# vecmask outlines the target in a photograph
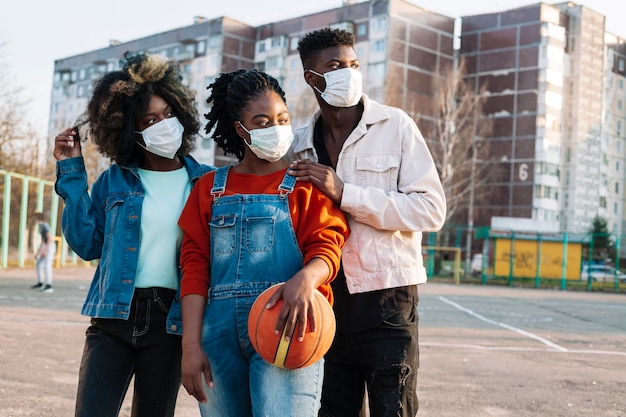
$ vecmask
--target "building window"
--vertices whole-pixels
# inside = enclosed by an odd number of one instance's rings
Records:
[[[604,197],[600,197],[600,201],[599,204],[600,208],[606,208],[606,198]]]
[[[621,110],[622,110],[622,100],[618,100],[618,109]]]
[[[619,183],[616,182],[615,185],[615,194],[619,194]]]
[[[372,25],[372,29],[374,32],[387,30],[386,29],[386,19],[383,17],[378,17],[380,18],[376,18],[372,19],[371,23]]]
[[[261,53],[265,52],[266,48],[265,43],[263,40],[261,43],[260,41],[258,48],[258,52]]]
[[[205,53],[206,49],[206,42],[204,41],[200,41],[197,45],[197,53],[198,55],[202,55]]]
[[[276,57],[270,57],[266,60],[265,67],[267,69],[273,69],[278,68],[281,66],[279,57],[275,56]]]
[[[620,90],[623,90],[624,84],[622,79],[621,78],[618,82],[618,86]]]
[[[282,37],[280,36],[276,36],[271,38],[271,48],[283,46],[282,45]]]
[[[536,199],[537,198],[542,198],[549,199],[558,200],[558,191],[556,188],[543,185],[536,185],[534,190]]]
[[[614,203],[614,214],[618,214],[618,204],[616,203]]]
[[[621,120],[618,120],[616,126],[617,124],[617,132],[616,132],[618,136],[621,136],[622,129],[622,125]]]
[[[382,40],[378,40],[373,43],[372,50],[373,53],[384,53],[385,51],[385,41],[383,38]]]
[[[357,26],[357,36],[362,37],[366,35],[367,33],[367,27],[365,24],[361,24]]]
[[[624,72],[625,68],[625,60],[620,58],[618,62],[618,68],[620,72]]]
[[[296,51],[298,46],[299,41],[299,37],[292,37],[290,41],[290,50],[292,51]]]
[[[208,45],[209,49],[213,50],[218,49],[220,45],[221,37],[219,36],[213,36],[209,38],[209,40]]]

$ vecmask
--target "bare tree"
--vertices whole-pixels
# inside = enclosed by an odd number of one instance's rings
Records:
[[[32,214],[35,210],[37,205],[37,183],[25,177],[35,177],[51,180],[54,172],[46,168],[46,160],[47,140],[44,135],[39,135],[31,124],[27,122],[26,116],[28,111],[29,100],[25,96],[25,90],[15,80],[5,52],[6,43],[0,41],[0,169],[12,173],[21,174],[16,176],[0,175],[0,205],[5,206],[4,196],[10,195],[9,210],[0,210],[0,218],[4,224],[6,214],[9,220],[7,243],[13,248],[17,247],[21,233],[20,215],[26,197],[28,210],[26,230],[30,230],[33,223]],[[49,205],[51,192],[44,195],[44,206]]]
[[[483,186],[489,179],[489,154],[488,143],[483,139],[491,133],[492,123],[482,113],[482,107],[486,97],[486,89],[483,85],[478,94],[471,90],[464,78],[465,70],[464,62],[462,60],[456,68],[450,68],[434,79],[432,108],[433,120],[428,124],[432,127],[426,139],[436,164],[447,197],[447,223],[453,225],[465,224],[471,216],[472,208],[486,197]]]
[[[4,54],[5,43],[0,43],[0,168],[8,170],[35,176],[41,174],[40,163],[39,159],[41,151],[39,146],[42,142],[38,140],[35,129],[25,120],[27,101],[24,97],[24,89],[16,83]]]

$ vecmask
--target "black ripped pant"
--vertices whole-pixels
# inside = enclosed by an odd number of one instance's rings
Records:
[[[415,417],[418,409],[418,400],[416,390],[416,379],[419,363],[417,306],[407,306],[407,310],[392,316],[375,328],[352,334],[337,334],[330,350],[325,357],[325,370],[320,417],[358,417],[363,401],[365,383],[368,390],[370,417]]]

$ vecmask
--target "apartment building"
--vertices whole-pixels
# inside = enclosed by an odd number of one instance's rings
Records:
[[[531,219],[539,223],[555,224],[561,232],[585,234],[596,214],[607,218],[616,234],[622,234],[623,202],[623,174],[609,171],[623,168],[623,132],[604,132],[605,111],[614,108],[605,95],[613,88],[605,83],[610,78],[618,84],[617,77],[609,77],[605,56],[611,55],[613,60],[617,59],[619,48],[607,48],[605,44],[605,19],[603,15],[573,2],[552,4],[540,3],[495,13],[463,17],[460,54],[468,63],[467,79],[477,94],[482,86],[486,86],[488,96],[483,112],[493,123],[493,131],[489,138],[492,168],[496,174],[487,186],[493,191],[488,203],[476,208],[478,224],[488,225],[492,216]]]
[[[347,1],[338,8],[254,27],[228,17],[210,19],[196,17],[192,25],[123,43],[113,42],[108,47],[55,61],[49,132],[51,137],[59,130],[73,124],[86,105],[91,93],[93,82],[106,72],[118,69],[118,62],[125,51],[145,51],[162,54],[177,59],[181,64],[186,80],[198,93],[198,106],[201,114],[208,112],[206,87],[221,73],[241,68],[259,68],[276,77],[285,90],[295,126],[311,114],[316,106],[315,97],[304,81],[302,67],[297,51],[298,40],[306,33],[324,27],[344,28],[356,35],[356,51],[360,58],[366,94],[375,99],[407,109],[411,114],[429,116],[432,79],[445,67],[453,64],[453,42],[454,18],[430,12],[405,0],[372,0],[363,2]],[[214,150],[211,140],[202,140],[197,155],[204,162],[222,165],[233,160]]]
[[[256,31],[254,27],[227,17],[208,19],[199,16],[194,18],[192,25],[179,28],[123,43],[116,41],[111,41],[108,47],[55,61],[49,125],[49,137],[53,138],[55,133],[75,123],[78,117],[86,108],[95,81],[105,73],[119,69],[119,61],[126,51],[137,52],[144,51],[174,58],[180,62],[184,78],[190,87],[197,91],[197,101],[200,114],[206,113],[209,107],[206,102],[208,95],[207,86],[221,73],[235,70],[239,68],[253,68],[255,63]],[[214,158],[220,158],[215,152],[212,139],[199,138],[198,147],[194,154],[198,159],[210,164],[214,164]],[[99,161],[106,166],[107,161]]]
[[[432,113],[433,79],[454,64],[454,18],[431,12],[405,0],[380,0],[358,2],[346,1],[342,7],[322,12],[267,24],[258,28],[257,54],[257,66],[276,77],[285,88],[290,109],[297,119],[309,116],[317,106],[312,90],[304,83],[303,70],[297,51],[297,45],[302,36],[311,31],[324,27],[341,28],[354,34],[356,38],[355,50],[359,58],[365,92],[371,98],[403,109],[411,115],[419,116],[420,120],[428,120]],[[428,124],[419,124],[425,133],[429,130]]]
[[[606,76],[604,86],[604,112],[605,116],[602,133],[603,157],[603,181],[606,192],[605,200],[601,198],[599,206],[604,212],[604,217],[608,219],[609,232],[620,235],[626,231],[626,213],[624,209],[626,202],[624,178],[626,171],[626,41],[608,32],[605,36],[605,70]],[[623,253],[626,253],[625,247]]]
[[[621,235],[626,227],[624,170],[626,166],[626,108],[624,63],[626,50],[623,40],[605,33],[604,16],[574,2],[532,4],[524,7],[462,18],[460,49],[454,50],[455,19],[435,13],[406,0],[345,1],[341,7],[253,27],[229,17],[206,18],[197,16],[190,25],[123,43],[112,41],[108,47],[55,61],[50,115],[50,136],[73,123],[86,106],[94,81],[106,72],[117,69],[119,60],[126,51],[160,53],[179,60],[188,83],[197,91],[198,111],[203,114],[209,111],[207,86],[221,73],[241,68],[260,68],[276,77],[285,90],[294,125],[302,123],[316,108],[315,96],[304,80],[296,45],[305,33],[324,27],[343,28],[354,33],[366,94],[376,100],[402,108],[417,120],[426,138],[432,133],[434,80],[461,57],[466,61],[466,79],[477,95],[486,86],[484,112],[494,127],[489,137],[489,171],[493,173],[486,185],[490,197],[485,203],[482,198],[474,207],[474,225],[490,225],[492,217],[529,220],[568,233],[585,233],[596,215],[606,217],[612,232]],[[195,156],[204,162],[220,166],[233,159],[215,151],[212,140],[202,138]]]

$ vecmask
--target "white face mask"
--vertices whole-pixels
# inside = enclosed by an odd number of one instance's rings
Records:
[[[260,158],[272,162],[280,160],[287,152],[293,141],[294,137],[292,129],[290,125],[278,125],[265,128],[255,129],[250,131],[245,128],[241,122],[239,122],[242,128],[249,133],[251,142],[248,146],[253,153]],[[248,143],[244,140],[246,144]]]
[[[176,117],[173,117],[162,120],[140,132],[135,132],[141,134],[146,146],[136,142],[147,151],[156,155],[169,159],[173,159],[181,145],[184,128],[180,122]]]
[[[358,71],[352,68],[344,68],[327,72],[322,75],[312,70],[308,70],[316,75],[325,78],[326,87],[323,93],[317,87],[313,87],[329,105],[342,108],[355,106],[359,101],[363,95],[362,84],[362,74]]]

